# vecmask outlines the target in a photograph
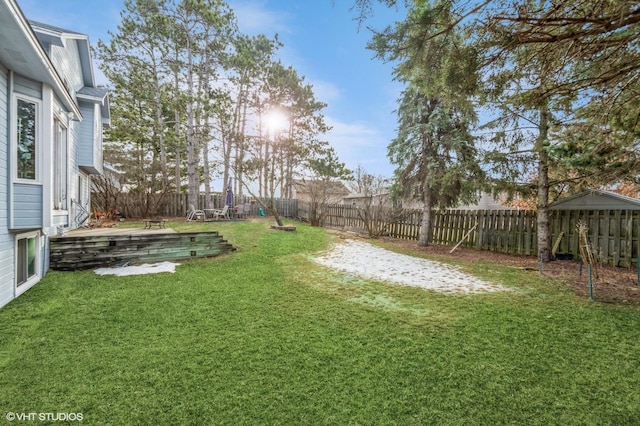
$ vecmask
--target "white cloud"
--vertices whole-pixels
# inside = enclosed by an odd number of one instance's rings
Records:
[[[330,135],[334,141],[341,140],[350,142],[360,146],[368,145],[370,139],[378,134],[373,124],[370,123],[360,122],[349,123],[343,122],[331,117],[326,117],[326,121],[332,128]]]
[[[280,11],[268,10],[264,0],[251,0],[249,1],[229,1],[228,3],[233,9],[238,21],[238,25],[242,33],[253,34],[262,34],[271,35],[275,33],[287,33],[291,32],[287,24],[290,17],[287,12]]]
[[[315,99],[321,102],[328,103],[339,100],[343,95],[343,91],[335,84],[329,81],[315,80],[311,81],[310,79],[309,83],[313,86],[313,92],[315,96]]]
[[[363,166],[368,173],[390,177],[393,173],[393,168],[390,164],[386,155],[389,139],[384,130],[372,123],[360,121],[349,123],[330,117],[325,117],[328,125],[332,127],[331,131],[326,135],[331,146],[335,149],[339,159],[349,168],[353,170],[359,165]]]

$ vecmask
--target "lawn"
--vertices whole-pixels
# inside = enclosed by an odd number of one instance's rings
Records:
[[[7,413],[82,413],[84,424],[194,425],[217,424],[425,424],[604,425],[640,424],[640,307],[595,303],[573,295],[562,283],[539,277],[538,273],[481,262],[460,265],[471,274],[510,287],[513,291],[481,295],[455,296],[361,280],[324,269],[310,260],[314,253],[327,248],[334,237],[322,229],[299,224],[296,232],[271,231],[267,222],[169,223],[179,231],[216,229],[239,250],[217,258],[184,262],[175,273],[129,277],[96,276],[93,272],[50,272],[38,285],[0,310],[0,419]]]

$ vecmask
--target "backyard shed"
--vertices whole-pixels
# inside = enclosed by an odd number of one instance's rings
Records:
[[[571,253],[575,259],[579,257],[579,240],[576,228],[578,221],[587,224],[589,241],[593,251],[601,262],[621,266],[628,266],[635,265],[640,248],[640,200],[607,191],[589,190],[558,201],[550,205],[550,228],[552,237],[558,249],[557,253]]]
[[[553,203],[549,206],[550,210],[640,210],[640,200],[615,193],[606,191],[588,190]]]

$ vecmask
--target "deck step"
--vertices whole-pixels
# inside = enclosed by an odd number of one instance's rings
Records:
[[[64,236],[51,238],[50,245],[50,268],[56,270],[80,270],[101,267],[109,267],[124,263],[134,264],[167,261],[174,261],[198,258],[214,257],[235,250],[219,233],[213,232],[177,233],[138,235]]]

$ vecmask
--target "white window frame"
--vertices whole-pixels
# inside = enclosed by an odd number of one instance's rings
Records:
[[[15,263],[14,267],[15,275],[15,291],[16,297],[20,295],[32,287],[41,280],[41,248],[42,242],[41,233],[37,231],[27,233],[17,234],[15,238]],[[20,258],[21,254],[18,241],[32,239],[30,238],[35,238],[34,274],[27,277],[25,281],[19,283],[18,280],[20,275],[18,270],[21,265]],[[28,252],[27,257],[24,261],[28,261]]]
[[[12,176],[15,182],[34,184],[41,184],[41,173],[42,161],[41,157],[43,136],[42,113],[42,100],[21,94],[14,93],[12,102],[11,137],[11,152]],[[18,145],[18,101],[22,101],[35,104],[35,112],[36,116],[35,123],[35,154],[35,179],[20,178],[18,175],[18,163],[17,159]]]

